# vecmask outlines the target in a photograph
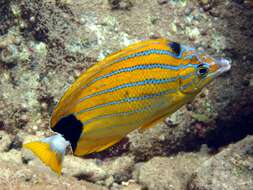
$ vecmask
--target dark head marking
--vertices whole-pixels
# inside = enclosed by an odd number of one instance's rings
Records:
[[[52,127],[52,130],[56,132],[61,134],[66,140],[70,142],[73,151],[74,153],[79,139],[81,135],[83,129],[83,125],[73,114],[71,115],[70,115],[60,119],[55,126]]]
[[[170,41],[169,46],[177,56],[180,55],[181,51],[181,45],[179,43],[175,42],[171,42]]]

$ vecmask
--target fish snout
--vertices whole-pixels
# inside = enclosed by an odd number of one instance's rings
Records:
[[[223,58],[219,58],[215,60],[215,64],[216,63],[218,67],[217,71],[217,75],[219,75],[225,72],[230,70],[231,68],[231,63],[232,61],[228,59]]]

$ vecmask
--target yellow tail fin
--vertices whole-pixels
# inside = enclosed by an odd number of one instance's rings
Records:
[[[62,136],[58,135],[56,135],[40,140],[42,141],[37,141],[29,143],[23,145],[23,147],[28,149],[32,151],[40,160],[48,166],[55,172],[59,175],[61,175],[62,163],[66,148],[69,144],[69,142],[65,140]]]
[[[36,141],[38,142],[33,142],[25,144],[24,145],[23,147],[28,149],[32,151],[35,155],[39,157],[41,161],[51,168],[54,171],[58,174],[60,175],[61,174],[62,162],[62,155],[57,153],[50,150],[50,145],[44,142],[42,142]]]

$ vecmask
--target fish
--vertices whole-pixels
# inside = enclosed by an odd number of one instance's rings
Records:
[[[224,72],[230,70],[231,64],[230,60],[223,58],[214,58],[210,56],[204,51],[199,51],[195,48],[162,38],[138,42],[110,55],[88,69],[69,87],[56,106],[52,114],[50,124],[50,129],[56,134],[37,141],[25,143],[23,147],[32,151],[35,155],[55,172],[61,176],[62,165],[67,146],[70,146],[75,156],[81,156],[96,152],[102,151],[117,143],[128,134],[136,129],[142,132],[162,121],[184,105],[192,101],[201,90],[208,84]]]

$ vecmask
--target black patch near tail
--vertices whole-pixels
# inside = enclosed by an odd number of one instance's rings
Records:
[[[82,132],[83,128],[83,124],[73,115],[69,115],[59,120],[56,125],[52,128],[52,130],[58,133],[62,134],[65,139],[70,142],[73,152],[75,152],[76,146]]]

